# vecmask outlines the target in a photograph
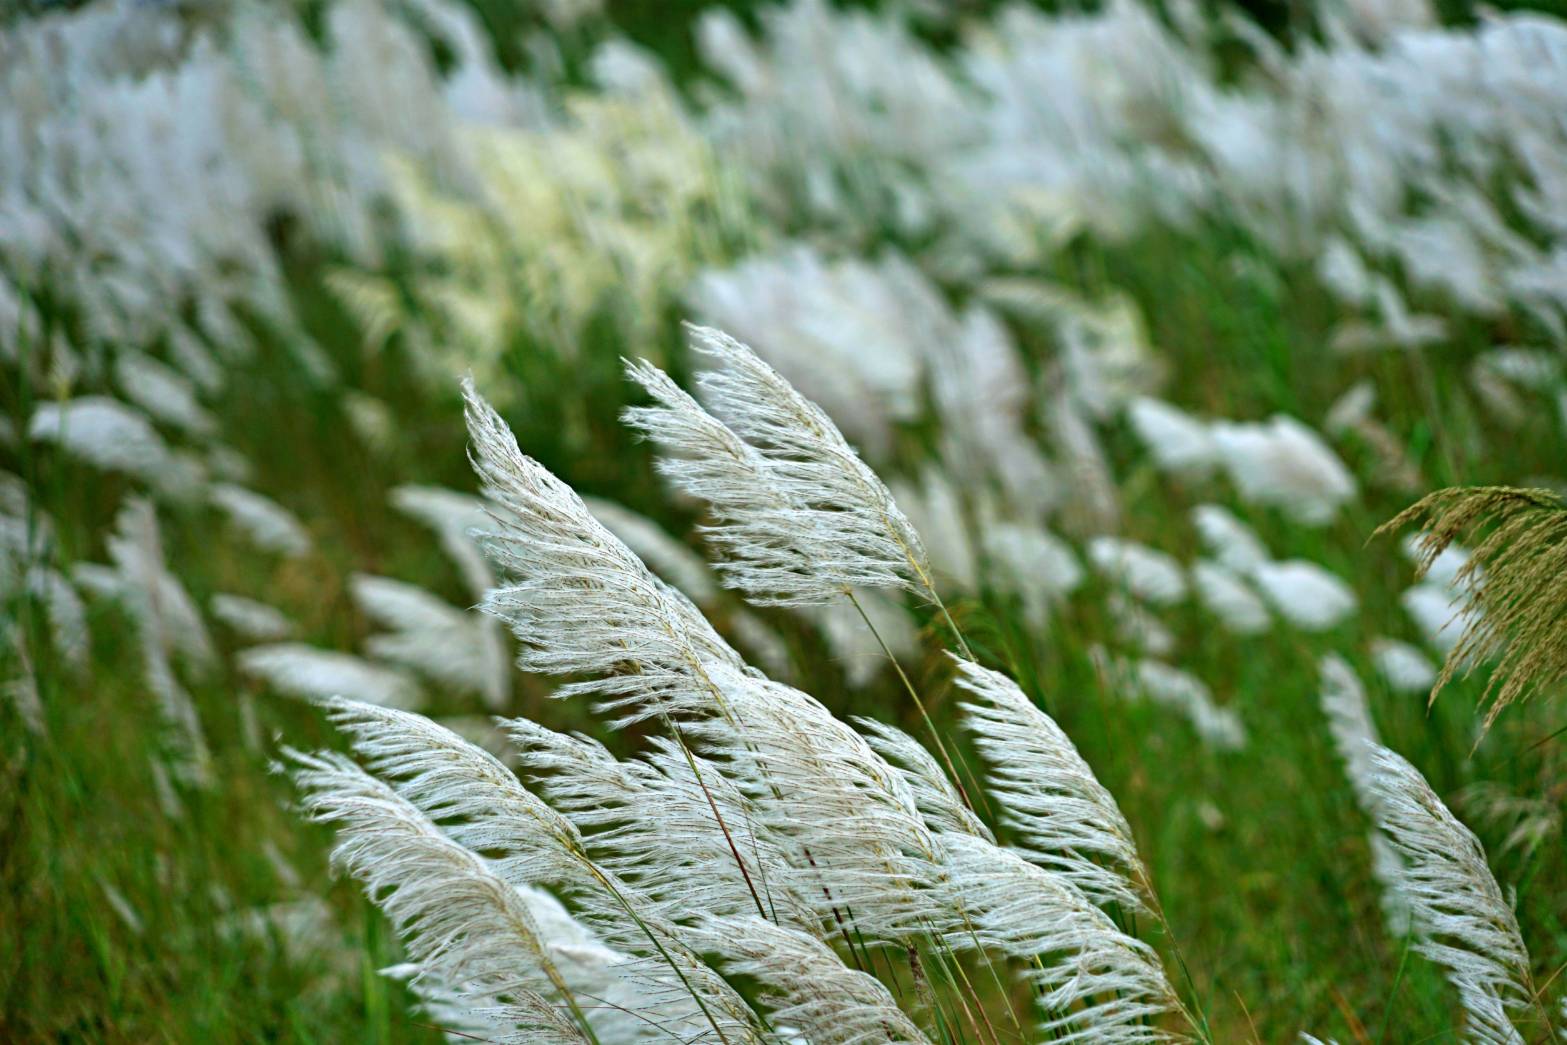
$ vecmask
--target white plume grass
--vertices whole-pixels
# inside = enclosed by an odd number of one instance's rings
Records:
[[[560,697],[592,692],[608,698],[608,706],[628,708],[626,722],[673,712],[710,709],[712,694],[692,682],[699,666],[708,659],[739,665],[739,658],[685,595],[652,575],[638,557],[596,519],[573,490],[519,450],[512,433],[469,384],[465,388],[473,464],[494,507],[484,546],[508,580],[485,597],[483,609],[507,622],[519,642],[519,663],[525,670],[548,675],[588,676],[559,689]]]
[[[935,595],[923,543],[884,485],[852,449],[831,420],[746,347],[714,329],[692,327],[691,348],[718,364],[698,377],[698,388],[711,413],[650,364],[630,364],[629,373],[654,399],[657,406],[628,409],[626,421],[658,444],[665,454],[659,467],[676,487],[708,503],[715,518],[706,534],[722,555],[718,568],[726,584],[742,591],[750,602],[766,605],[810,605],[830,602],[857,588],[903,588]]]
[[[1337,752],[1345,764],[1346,776],[1363,812],[1376,824],[1378,817],[1377,804],[1380,800],[1373,783],[1375,772],[1373,754],[1380,741],[1371,717],[1364,686],[1347,661],[1334,653],[1320,659],[1321,692],[1320,699]],[[1384,835],[1374,830],[1368,835],[1372,874],[1380,889],[1380,902],[1388,931],[1396,940],[1407,936],[1411,923],[1410,905],[1402,890],[1403,860]]]
[[[1347,583],[1318,564],[1305,559],[1293,559],[1262,564],[1253,570],[1252,579],[1275,611],[1292,625],[1304,631],[1317,632],[1329,630],[1353,615],[1358,608],[1358,599]]]
[[[1136,541],[1102,535],[1089,541],[1087,548],[1088,558],[1110,584],[1119,586],[1138,599],[1159,605],[1168,605],[1180,601],[1187,593],[1186,575],[1174,557]]]
[[[294,779],[304,794],[303,805],[314,820],[336,825],[339,834],[332,858],[361,881],[391,921],[423,975],[453,987],[472,1006],[506,1003],[513,1022],[526,1028],[539,1043],[589,1043],[585,1017],[546,950],[537,925],[517,892],[492,872],[481,858],[446,836],[412,804],[341,756],[294,754]]]
[[[232,593],[216,593],[209,599],[208,608],[213,617],[243,639],[256,643],[277,641],[290,637],[295,626],[282,611],[264,602]]]
[[[1399,889],[1409,906],[1420,953],[1443,968],[1467,1013],[1469,1034],[1478,1041],[1522,1043],[1525,1039],[1512,1022],[1534,1006],[1544,1015],[1531,975],[1529,957],[1514,913],[1489,868],[1481,842],[1450,812],[1411,763],[1387,748],[1368,743],[1369,783],[1378,825],[1400,857]]]
[[[1016,836],[1015,850],[1031,862],[1068,880],[1098,905],[1116,903],[1132,911],[1148,909],[1151,896],[1147,873],[1138,855],[1131,830],[1114,799],[1100,783],[1063,730],[1007,676],[954,657],[957,684],[970,698],[962,706],[965,728],[990,769],[986,778],[988,796],[1002,809],[1004,823]]]

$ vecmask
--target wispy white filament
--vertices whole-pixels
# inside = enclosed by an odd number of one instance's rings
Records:
[[[1515,916],[1487,864],[1483,848],[1472,832],[1455,818],[1413,766],[1390,749],[1372,745],[1369,759],[1374,816],[1403,862],[1397,878],[1421,938],[1416,949],[1443,968],[1468,1013],[1468,1031],[1477,1040],[1521,1045],[1524,1040],[1511,1021],[1534,1002],[1529,958]]]
[[[826,414],[799,394],[749,349],[717,331],[693,326],[691,347],[717,364],[697,379],[706,409],[650,364],[631,364],[628,372],[653,396],[657,406],[628,409],[626,420],[662,447],[661,471],[679,488],[709,503],[715,518],[708,537],[724,556],[718,567],[726,582],[760,604],[807,605],[835,601],[854,588],[899,587],[928,592],[930,571],[922,542],[881,481],[861,460]]]
[[[1066,734],[1005,675],[956,658],[957,683],[971,698],[962,705],[964,725],[990,769],[987,779],[989,797],[1002,808],[1005,824],[1015,833],[1017,851],[1032,863],[1068,879],[1097,904],[1117,903],[1133,910],[1146,909],[1148,883],[1130,828],[1110,793],[1101,785]]]

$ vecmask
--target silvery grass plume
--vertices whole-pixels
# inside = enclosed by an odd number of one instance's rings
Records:
[[[1187,595],[1187,587],[1185,573],[1178,562],[1166,553],[1137,542],[1109,536],[1099,536],[1089,541],[1087,548],[1088,558],[1110,584],[1121,587],[1138,599],[1160,605],[1177,603]]]
[[[194,461],[175,453],[142,413],[108,396],[85,396],[56,403],[44,403],[34,412],[28,423],[28,436],[35,442],[53,443],[66,452],[100,469],[120,472],[143,481],[160,494],[183,499],[201,486],[204,478]]]
[[[482,501],[472,495],[431,485],[405,484],[393,489],[390,496],[391,505],[404,514],[424,524],[435,532],[443,550],[457,567],[472,597],[481,600],[495,585],[494,574],[474,534],[489,522]]]
[[[1188,1041],[1187,1035],[1158,1027],[1153,1020],[1177,1012],[1188,1027],[1192,1022],[1165,975],[1157,955],[1150,946],[1120,931],[1105,913],[1066,880],[984,840],[961,834],[945,838],[945,884],[957,916],[937,924],[947,943],[955,949],[976,946],[993,949],[1028,964],[1026,977],[1036,989],[1036,1003],[1045,1014],[1039,1026],[1046,1040],[1054,1042],[1156,1043]]]
[[[965,726],[979,752],[991,768],[986,781],[990,797],[1002,808],[1003,822],[1017,836],[1016,851],[1031,862],[1066,878],[1097,904],[1117,903],[1133,911],[1147,908],[1153,899],[1147,873],[1138,855],[1131,830],[1115,802],[1059,726],[1003,674],[954,658],[957,684],[971,698],[962,705]]]
[[[507,1005],[509,1021],[517,1030],[527,1030],[535,1041],[576,1045],[594,1041],[577,999],[547,953],[538,928],[521,897],[478,856],[442,833],[416,806],[342,756],[294,754],[295,781],[304,793],[304,809],[317,821],[335,824],[339,833],[332,859],[360,880],[392,922],[422,976],[453,987],[469,1008]]]
[[[1253,570],[1251,578],[1273,609],[1289,623],[1304,631],[1318,632],[1331,629],[1355,613],[1358,608],[1358,599],[1347,583],[1317,563],[1302,558],[1262,563]]]
[[[626,722],[673,713],[704,713],[712,709],[713,691],[693,684],[703,662],[743,663],[685,595],[652,575],[640,559],[595,518],[572,489],[518,449],[514,436],[495,412],[465,383],[467,421],[472,443],[471,458],[491,507],[491,526],[483,536],[487,553],[509,581],[486,596],[483,609],[507,621],[519,641],[519,665],[539,674],[586,676],[561,688],[560,696],[592,692],[627,710]]]
[[[528,790],[493,757],[419,716],[371,705],[329,701],[329,714],[349,735],[368,768],[458,845],[489,857],[485,866],[509,886],[549,886],[571,901],[604,944],[630,957],[624,979],[642,991],[625,1006],[692,1040],[739,1042],[802,1035],[813,1041],[917,1040],[878,987],[852,973],[827,945],[841,937],[858,962],[873,949],[970,953],[994,969],[997,958],[1020,962],[1037,990],[1047,1033],[1059,1039],[1140,1042],[1181,1039],[1149,1022],[1182,1009],[1150,948],[1121,932],[1069,878],[998,847],[927,752],[898,731],[879,726],[869,741],[799,690],[762,678],[722,644],[690,602],[652,578],[640,561],[601,526],[569,488],[519,453],[508,429],[468,390],[473,456],[494,506],[489,550],[512,578],[495,596],[530,625],[522,658],[590,677],[575,692],[603,692],[608,684],[675,729],[640,760],[619,764],[598,746],[518,721],[509,726],[550,805]],[[730,973],[766,965],[761,1003],[778,1021],[770,1030],[703,956]],[[865,1015],[838,1025],[827,1016],[834,1009]],[[771,927],[748,932],[758,918]]]
[[[999,850],[928,755],[902,733],[876,729],[870,744],[805,693],[758,676],[726,648],[682,677],[671,675],[668,688],[712,686],[716,696],[682,706],[682,734],[733,784],[718,783],[681,741],[659,749],[652,762],[666,782],[682,782],[684,798],[670,808],[685,808],[685,856],[670,846],[645,846],[649,860],[624,864],[624,873],[678,898],[683,887],[688,910],[718,895],[686,874],[657,868],[658,858],[678,863],[728,849],[741,883],[726,863],[728,907],[749,917],[747,898],[765,918],[771,896],[794,894],[824,927],[848,921],[856,938],[905,945],[934,935],[951,948],[989,948],[1045,966],[1039,980],[1074,1013],[1072,1022],[1113,1036],[1151,1012],[1164,1011],[1173,995],[1155,961],[1151,974],[1140,946],[1105,920],[1082,922],[1081,909],[1093,910],[1075,885]],[[1039,936],[1001,911],[998,892],[967,896],[980,855],[1040,880],[1033,906],[1061,920],[1057,927],[1077,925],[1082,934]],[[573,751],[531,729],[531,745],[552,750],[550,769],[576,764],[590,785],[563,800],[584,809],[608,779],[622,789],[629,778],[579,746]],[[1150,988],[1110,1005],[1072,971],[1102,965],[1126,987],[1141,983]],[[550,476],[552,506],[567,508],[579,530],[594,537],[594,556],[603,556],[603,532],[564,486]],[[518,524],[507,531],[515,543],[530,544],[534,569],[545,569],[542,559],[576,553],[568,541],[540,542]],[[476,455],[483,473],[485,446],[502,448],[512,468],[520,467],[515,444],[480,425],[476,430]],[[664,631],[678,638],[683,627],[706,623],[684,602],[665,618]],[[616,613],[633,613],[636,583],[602,595],[629,599]],[[615,555],[617,568],[638,578],[639,562],[624,549]],[[536,641],[571,644],[575,631],[551,630],[537,634]],[[635,771],[643,786],[659,782],[646,771]],[[700,646],[680,637],[686,655]],[[704,801],[714,816],[701,819]]]
[[[1240,750],[1248,744],[1248,735],[1243,721],[1233,709],[1216,703],[1211,688],[1197,677],[1164,661],[1149,657],[1133,659],[1110,654],[1101,647],[1095,645],[1090,651],[1096,666],[1105,682],[1130,697],[1143,697],[1185,715],[1202,741],[1216,750]]]
[[[1383,525],[1377,533],[1394,531],[1414,523],[1421,524],[1419,568],[1423,577],[1434,569],[1457,539],[1490,530],[1451,577],[1450,585],[1461,597],[1461,628],[1432,690],[1433,697],[1457,674],[1475,664],[1495,660],[1497,664],[1481,701],[1490,700],[1483,722],[1487,730],[1504,707],[1520,699],[1534,686],[1555,684],[1567,676],[1567,528],[1567,508],[1558,496],[1547,491],[1500,487],[1450,488],[1430,494]],[[1449,618],[1460,616],[1450,608]]]
[[[1419,648],[1404,641],[1383,637],[1372,639],[1370,650],[1374,664],[1384,680],[1393,691],[1402,693],[1428,692],[1438,677],[1437,669]]]
[[[771,1009],[770,1018],[782,1041],[804,1041],[816,1045],[870,1045],[884,1042],[923,1045],[931,1040],[899,1007],[886,986],[868,973],[848,968],[830,948],[811,935],[754,916],[722,920],[700,919],[690,933],[696,947],[724,954],[724,969],[731,975],[753,978],[760,986],[759,999]]]
[[[250,642],[267,642],[285,639],[293,633],[294,624],[282,611],[271,605],[249,597],[231,593],[216,593],[209,600],[208,607],[212,616],[236,635]]]
[[[932,935],[956,952],[995,953],[1028,963],[1050,1040],[1141,1041],[1179,1040],[1179,1036],[1145,1024],[1151,1016],[1182,1010],[1151,948],[1117,930],[1068,877],[997,847],[938,773],[933,759],[912,754],[913,742],[883,727],[869,744],[804,693],[720,667],[714,668],[734,716],[693,727],[692,733],[713,746],[727,746],[728,763],[756,797],[762,822],[810,854],[809,866],[795,870],[801,894],[811,897],[824,921],[840,907],[851,914],[855,932],[870,940],[914,944]],[[900,771],[879,755],[878,748],[906,765]]]
[[[691,348],[719,365],[697,377],[705,407],[648,362],[628,364],[628,374],[650,394],[657,405],[627,409],[626,422],[659,445],[664,454],[658,466],[677,488],[708,503],[715,517],[707,535],[724,558],[717,566],[727,585],[741,590],[749,601],[766,605],[815,605],[841,599],[857,588],[904,588],[936,598],[924,545],[879,478],[867,467],[829,418],[744,345],[713,329],[691,326]]]
[[[591,739],[561,735],[520,717],[506,722],[506,730],[520,752],[520,763],[546,800],[573,823],[600,864],[641,889],[664,916],[674,918],[695,908],[722,917],[757,915],[794,928],[809,928],[816,924],[815,911],[788,880],[788,867],[797,852],[760,820],[755,803],[711,763],[683,752],[673,742],[656,738],[652,755],[623,763]],[[738,838],[726,834],[713,810],[740,833]]]
[[[1345,765],[1346,775],[1362,811],[1376,824],[1378,795],[1373,785],[1375,770],[1372,754],[1380,741],[1370,713],[1364,688],[1351,667],[1342,657],[1329,653],[1318,663],[1322,686],[1320,700],[1336,748]],[[1388,932],[1395,938],[1407,937],[1411,923],[1410,905],[1402,890],[1403,860],[1385,836],[1373,828],[1368,837],[1372,874],[1381,891],[1379,898]]]
[[[607,1042],[676,1033],[692,1041],[732,1043],[760,1041],[754,1012],[690,947],[679,927],[663,916],[641,891],[595,863],[574,825],[529,791],[494,757],[420,715],[333,698],[325,703],[330,718],[349,735],[374,777],[353,767],[361,777],[395,793],[431,823],[447,843],[467,853],[490,853],[478,866],[511,889],[547,886],[574,900],[604,945],[627,956],[606,969],[602,950],[594,948],[585,995],[593,991],[594,1017]],[[317,791],[329,798],[344,783],[327,779]],[[438,975],[447,987],[461,987],[464,980]]]
[[[1520,1044],[1525,1041],[1512,1022],[1534,1006],[1549,1030],[1551,1021],[1532,979],[1529,958],[1513,911],[1487,865],[1485,852],[1475,835],[1455,818],[1412,765],[1389,749],[1364,741],[1368,749],[1372,814],[1402,860],[1397,875],[1399,891],[1410,908],[1419,953],[1443,967],[1467,1012],[1469,1033],[1476,1041]]]

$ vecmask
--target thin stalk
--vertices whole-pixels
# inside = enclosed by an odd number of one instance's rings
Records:
[[[843,593],[859,612],[860,618],[876,637],[876,644],[881,645],[883,651],[903,682],[903,688],[907,690],[914,701],[914,707],[918,709],[937,751],[946,765],[946,772],[950,772],[953,782],[957,787],[957,794],[968,808],[973,811],[973,802],[968,799],[968,792],[961,777],[957,776],[957,766],[953,766],[953,759],[942,742],[942,736],[935,728],[935,722],[931,722],[931,713],[925,710],[925,704],[903,668],[885,640],[865,612],[865,606],[860,605],[860,601],[849,588],[844,588]]]
[[[730,1045],[730,1040],[725,1034],[699,993],[694,989],[685,975],[658,937],[639,915],[613,882],[583,854],[580,858],[593,876],[619,903],[653,945],[665,962],[674,972],[724,1045]]]
[[[673,735],[699,787],[702,791],[730,850],[760,916],[764,920],[769,920],[767,911],[756,889],[746,865],[710,791],[703,780],[699,769],[678,727],[665,715],[665,723]]]

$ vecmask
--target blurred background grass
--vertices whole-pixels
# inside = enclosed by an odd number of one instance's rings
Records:
[[[1009,665],[1072,737],[1131,821],[1219,1041],[1289,1041],[1302,1029],[1348,1041],[1455,1041],[1456,1004],[1436,971],[1385,937],[1365,845],[1365,829],[1318,710],[1317,657],[1344,651],[1368,681],[1385,742],[1417,763],[1444,797],[1480,780],[1561,801],[1562,706],[1541,700],[1510,710],[1478,751],[1474,709],[1484,679],[1455,684],[1432,706],[1382,690],[1355,636],[1411,634],[1396,599],[1412,575],[1391,541],[1369,538],[1408,498],[1370,487],[1331,526],[1313,531],[1250,515],[1275,555],[1307,557],[1352,580],[1362,605],[1352,622],[1319,636],[1283,631],[1237,640],[1189,603],[1168,613],[1185,669],[1205,680],[1243,716],[1253,740],[1243,751],[1214,753],[1194,747],[1187,727],[1151,704],[1117,700],[1087,654],[1112,628],[1092,590],[1064,605],[1047,632],[1030,629],[1005,594],[985,591],[953,607],[987,662]],[[55,668],[40,607],[26,603],[19,620],[42,692],[47,738],[25,741],[8,707],[0,724],[0,1039],[12,1041],[437,1041],[402,989],[375,974],[399,953],[369,904],[326,868],[327,831],[303,825],[288,809],[289,789],[244,742],[248,714],[269,746],[334,744],[314,709],[275,698],[227,667],[194,689],[222,787],[176,793],[185,815],[173,820],[149,762],[164,743],[142,682],[135,640],[116,607],[91,606],[91,672],[80,681]],[[200,604],[215,591],[262,592],[295,615],[304,641],[347,650],[371,631],[344,587],[354,570],[388,574],[467,602],[430,534],[387,508],[387,491],[409,481],[470,489],[457,391],[421,381],[397,335],[376,355],[363,352],[361,328],[322,287],[340,259],[290,244],[278,229],[293,304],[346,383],[388,404],[397,437],[378,453],[354,435],[341,395],[310,380],[281,346],[261,350],[212,405],[222,439],[254,462],[256,488],[273,491],[309,524],[317,550],[304,560],[273,561],[214,531],[207,512],[175,507],[162,514],[167,557]],[[1381,390],[1381,417],[1433,488],[1559,474],[1566,450],[1559,422],[1542,409],[1511,430],[1476,412],[1464,389],[1472,356],[1514,333],[1474,324],[1434,352],[1383,353],[1322,365],[1341,308],[1239,230],[1208,226],[1189,233],[1152,229],[1115,248],[1075,241],[1041,275],[1092,297],[1113,286],[1135,299],[1174,374],[1169,396],[1191,411],[1223,418],[1284,412],[1318,423],[1346,383],[1364,375]],[[509,420],[523,448],[583,493],[606,496],[688,534],[692,518],[667,502],[647,451],[617,421],[633,392],[618,374],[623,345],[609,322],[590,325],[570,360],[518,333],[500,359]],[[103,560],[103,537],[129,484],[26,444],[4,456],[55,522],[61,561]],[[1124,499],[1126,535],[1185,556],[1197,548],[1186,510],[1203,501],[1238,506],[1224,483],[1178,481],[1154,470],[1129,432],[1112,427],[1107,442]],[[1541,968],[1567,963],[1567,875],[1559,833],[1535,850],[1506,846],[1506,827],[1472,819],[1501,881],[1516,884],[1520,922]],[[890,677],[854,690],[815,634],[778,618],[802,686],[833,709],[914,726],[913,710]],[[609,19],[680,72],[691,67],[690,4],[611,3]],[[636,738],[605,733],[583,706],[551,702],[542,683],[518,676],[512,713],[596,735],[623,752]],[[320,896],[330,905],[332,936],[311,947],[241,913]],[[45,391],[4,369],[0,403],[20,429]],[[527,16],[506,0],[475,0],[496,41],[516,40]],[[659,318],[654,343],[681,369],[677,309]],[[1014,328],[1030,368],[1050,359],[1050,341],[1019,322]],[[1254,4],[1263,24],[1284,33],[1300,14],[1296,4]],[[916,681],[942,685],[934,652],[913,671]],[[1348,456],[1359,475],[1376,465],[1371,446]]]

